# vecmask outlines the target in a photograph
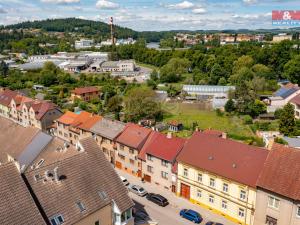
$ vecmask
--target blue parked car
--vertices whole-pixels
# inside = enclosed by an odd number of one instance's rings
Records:
[[[199,223],[197,224],[201,223],[203,219],[199,213],[195,211],[188,209],[190,210],[186,209],[182,209],[180,212],[180,216],[189,220],[195,223]]]

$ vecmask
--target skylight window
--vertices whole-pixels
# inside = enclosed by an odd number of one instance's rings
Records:
[[[107,193],[103,191],[99,191],[98,193],[99,197],[103,200],[106,200],[108,198]]]
[[[81,202],[79,201],[76,203],[81,212],[85,211],[86,209],[85,205]]]
[[[56,215],[50,218],[51,225],[60,225],[64,223],[64,219],[63,216],[59,214],[60,215]]]

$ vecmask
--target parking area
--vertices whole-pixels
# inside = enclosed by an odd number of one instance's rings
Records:
[[[156,193],[161,195],[168,199],[170,204],[165,207],[159,206],[143,197],[141,197],[131,192],[129,193],[130,197],[134,200],[135,204],[135,209],[134,209],[136,216],[135,220],[136,224],[143,224],[143,219],[153,222],[148,224],[171,225],[169,224],[179,225],[194,224],[194,223],[180,217],[179,213],[181,209],[185,208],[194,210],[198,212],[203,218],[201,224],[205,224],[210,221],[217,222],[226,225],[236,225],[236,224],[219,215],[217,215],[208,210],[202,208],[182,198],[177,197],[176,195],[171,192],[160,187],[158,187],[154,184],[144,183],[138,178],[126,173],[125,171],[116,170],[120,175],[124,177],[128,180],[130,184],[138,185],[142,187],[150,193]]]

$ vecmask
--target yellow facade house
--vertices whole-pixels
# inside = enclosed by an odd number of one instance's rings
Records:
[[[195,132],[192,137],[186,143],[183,149],[177,158],[178,166],[177,195],[190,200],[190,201],[225,217],[230,220],[239,224],[245,224],[252,225],[254,220],[255,205],[256,199],[256,182],[261,171],[268,154],[268,150],[243,144],[232,140],[226,139],[221,136],[213,134],[206,134],[199,132]]]

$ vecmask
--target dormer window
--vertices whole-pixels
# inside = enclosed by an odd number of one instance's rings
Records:
[[[56,215],[50,218],[51,225],[60,225],[64,223],[64,219],[62,215],[60,214],[58,215]]]

